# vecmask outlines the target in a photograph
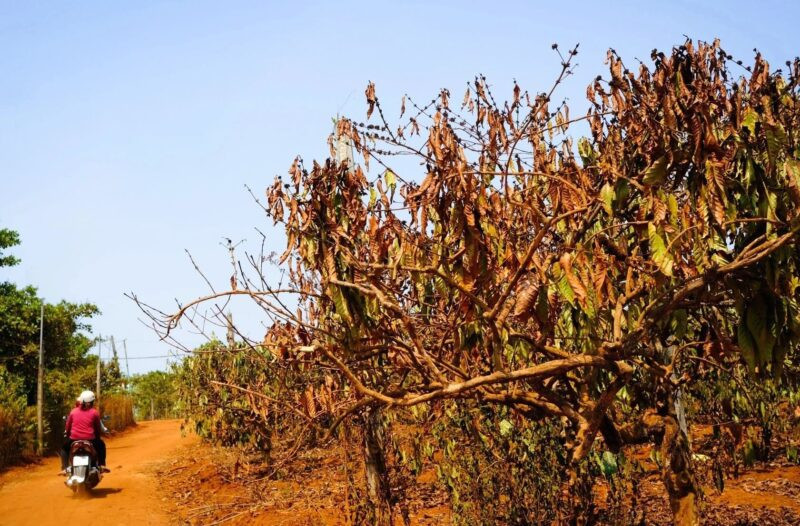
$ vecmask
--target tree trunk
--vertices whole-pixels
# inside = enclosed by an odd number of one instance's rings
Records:
[[[638,421],[630,423],[616,430],[606,430],[627,444],[637,444],[652,441],[658,449],[661,459],[661,473],[673,515],[673,524],[680,526],[694,526],[700,524],[699,511],[699,487],[695,480],[692,463],[692,455],[679,392],[669,394],[666,414],[659,414],[654,410],[646,411]],[[613,427],[613,422],[609,421],[606,426]]]
[[[369,409],[364,419],[364,451],[365,473],[368,496],[374,511],[374,525],[379,526],[391,526],[391,517],[390,488],[387,473],[383,446],[384,440],[384,433],[381,424],[381,413],[379,408]]]
[[[677,379],[674,372],[665,394],[664,407],[667,413],[662,416],[663,428],[661,435],[660,451],[662,466],[662,477],[668,494],[673,515],[673,521],[676,526],[695,526],[700,524],[698,499],[699,495],[699,487],[695,479],[692,462],[692,453],[690,445],[681,389],[673,384]]]
[[[664,416],[664,432],[660,447],[662,463],[662,477],[668,494],[673,515],[674,525],[679,526],[692,526],[699,525],[698,488],[693,474],[691,452],[687,436],[673,415]]]

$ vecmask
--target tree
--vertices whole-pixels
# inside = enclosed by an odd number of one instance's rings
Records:
[[[20,244],[19,236],[17,232],[9,229],[0,229],[0,267],[11,266],[17,265],[20,261],[19,259],[12,255],[4,255],[2,251],[6,249]]]
[[[46,303],[38,295],[37,289],[31,286],[21,287],[9,282],[0,282],[0,361],[14,389],[14,393],[23,396],[28,406],[34,405],[36,401],[39,337],[41,308],[44,304],[45,392],[46,428],[48,432],[48,445],[60,443],[61,416],[72,406],[76,393],[89,384],[81,380],[82,371],[91,359],[86,356],[94,341],[89,335],[91,328],[86,320],[98,314],[100,309],[90,303],[76,304],[63,301],[56,304]],[[0,229],[0,249],[6,249],[19,244],[19,235],[12,230]],[[17,257],[0,253],[0,266],[9,266],[19,263]],[[19,419],[15,423],[17,433],[28,428],[29,422]]]
[[[125,382],[122,375],[117,352],[115,347],[112,347],[112,355],[111,359],[101,364],[103,370],[101,376],[101,392],[106,393],[116,393],[122,391],[124,388]]]
[[[23,379],[25,392],[29,404],[35,403],[36,389],[36,372],[38,364],[40,310],[43,300],[38,297],[36,288],[30,286],[21,288],[11,283],[0,283],[0,356],[11,373],[18,375]],[[45,303],[44,308],[45,323],[44,328],[45,368],[52,369],[71,370],[81,365],[94,342],[86,333],[91,328],[84,320],[99,314],[99,308],[89,303],[77,304],[62,301],[56,304]]]
[[[137,419],[141,420],[148,419],[155,419],[172,418],[176,416],[176,397],[177,393],[174,385],[175,377],[174,373],[159,371],[151,371],[147,373],[132,376],[129,381],[135,404],[135,411]]]
[[[267,190],[266,212],[286,230],[287,249],[279,261],[288,268],[289,286],[270,289],[261,273],[252,279],[241,270],[234,289],[190,302],[173,316],[160,319],[167,334],[195,305],[220,296],[246,294],[287,325],[264,341],[289,359],[337,367],[350,389],[351,402],[339,415],[460,399],[507,406],[531,420],[559,419],[569,423],[566,442],[575,466],[588,455],[599,434],[611,451],[630,443],[652,440],[663,459],[663,478],[677,524],[698,524],[698,498],[681,392],[695,381],[696,362],[716,363],[737,356],[755,377],[781,377],[784,362],[795,358],[800,326],[797,235],[800,230],[800,60],[788,63],[786,78],[757,54],[753,66],[740,70],[718,43],[686,42],[668,54],[652,52],[653,66],[629,70],[612,50],[608,55],[610,79],[597,78],[586,90],[591,107],[584,117],[571,117],[566,104],[553,104],[554,91],[570,73],[577,47],[562,58],[562,73],[548,92],[529,94],[515,84],[511,101],[499,106],[483,76],[469,86],[460,109],[453,106],[447,89],[428,105],[413,104],[413,114],[400,127],[388,124],[372,83],[366,90],[368,120],[377,108],[378,125],[340,119],[330,145],[334,159],[344,143],[364,156],[364,167],[340,159],[307,167],[297,158],[286,183],[280,178]],[[398,168],[400,155],[414,157],[424,169],[420,177]],[[577,122],[585,123],[591,135],[574,144],[567,130]],[[370,162],[381,165],[380,177],[367,178]],[[298,296],[299,311],[280,299],[289,294]]]
[[[20,379],[13,375],[9,374],[4,366],[0,363],[0,468],[19,461],[20,453],[33,448],[33,438],[32,433],[35,421],[32,413],[26,406],[26,399],[22,392]]]

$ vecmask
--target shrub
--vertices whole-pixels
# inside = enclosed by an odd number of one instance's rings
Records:
[[[32,442],[35,423],[35,408],[27,408],[25,396],[22,392],[22,384],[21,380],[8,372],[4,367],[0,365],[0,469],[18,461],[21,455],[32,452]]]
[[[145,374],[134,375],[129,380],[134,401],[134,415],[137,420],[146,420],[170,418],[176,418],[179,414],[177,406],[177,391],[174,384],[175,378],[175,372],[151,371]]]

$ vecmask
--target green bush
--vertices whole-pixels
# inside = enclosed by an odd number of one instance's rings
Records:
[[[566,521],[573,518],[562,514],[585,506],[585,502],[575,502],[568,508],[561,505],[562,490],[568,482],[568,453],[562,439],[563,431],[558,421],[538,423],[519,418],[506,409],[476,404],[449,403],[431,431],[436,450],[441,451],[441,459],[436,468],[439,480],[447,489],[452,507],[454,524],[548,524]]]
[[[33,440],[35,428],[35,408],[26,408],[26,399],[22,391],[22,382],[6,370],[4,366],[0,366],[0,469],[18,461],[22,455],[31,453],[33,449]]]
[[[132,376],[129,381],[134,402],[134,415],[137,420],[147,420],[177,418],[179,414],[177,403],[177,391],[175,385],[175,372],[151,371],[147,373]]]

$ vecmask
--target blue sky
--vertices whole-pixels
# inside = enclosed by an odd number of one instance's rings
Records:
[[[296,154],[308,159],[324,157],[332,117],[338,113],[364,117],[363,90],[371,79],[385,105],[397,111],[403,92],[425,101],[447,86],[458,100],[466,82],[481,72],[504,93],[515,79],[532,91],[547,89],[560,65],[549,45],[581,43],[577,72],[559,94],[570,99],[574,116],[583,108],[583,94],[590,79],[604,72],[605,49],[612,47],[628,60],[647,59],[652,48],[668,49],[688,36],[707,41],[719,36],[726,50],[748,62],[757,46],[775,67],[800,53],[800,8],[795,2],[511,2],[455,2],[80,2],[0,2],[0,226],[20,231],[23,243],[14,253],[24,260],[18,268],[0,271],[0,279],[38,286],[46,300],[94,301],[104,313],[94,322],[95,332],[127,339],[130,357],[165,355],[168,348],[138,321],[138,310],[122,293],[132,291],[153,304],[169,308],[176,297],[186,301],[207,291],[185,254],[187,248],[214,282],[225,283],[229,274],[222,238],[245,239],[243,246],[255,250],[261,242],[253,227],[262,228],[270,237],[271,249],[279,250],[283,241],[245,191],[245,183],[260,195],[276,174],[284,174]],[[255,335],[261,330],[253,310],[234,310],[234,316]],[[165,367],[165,358],[131,360],[131,372]]]

